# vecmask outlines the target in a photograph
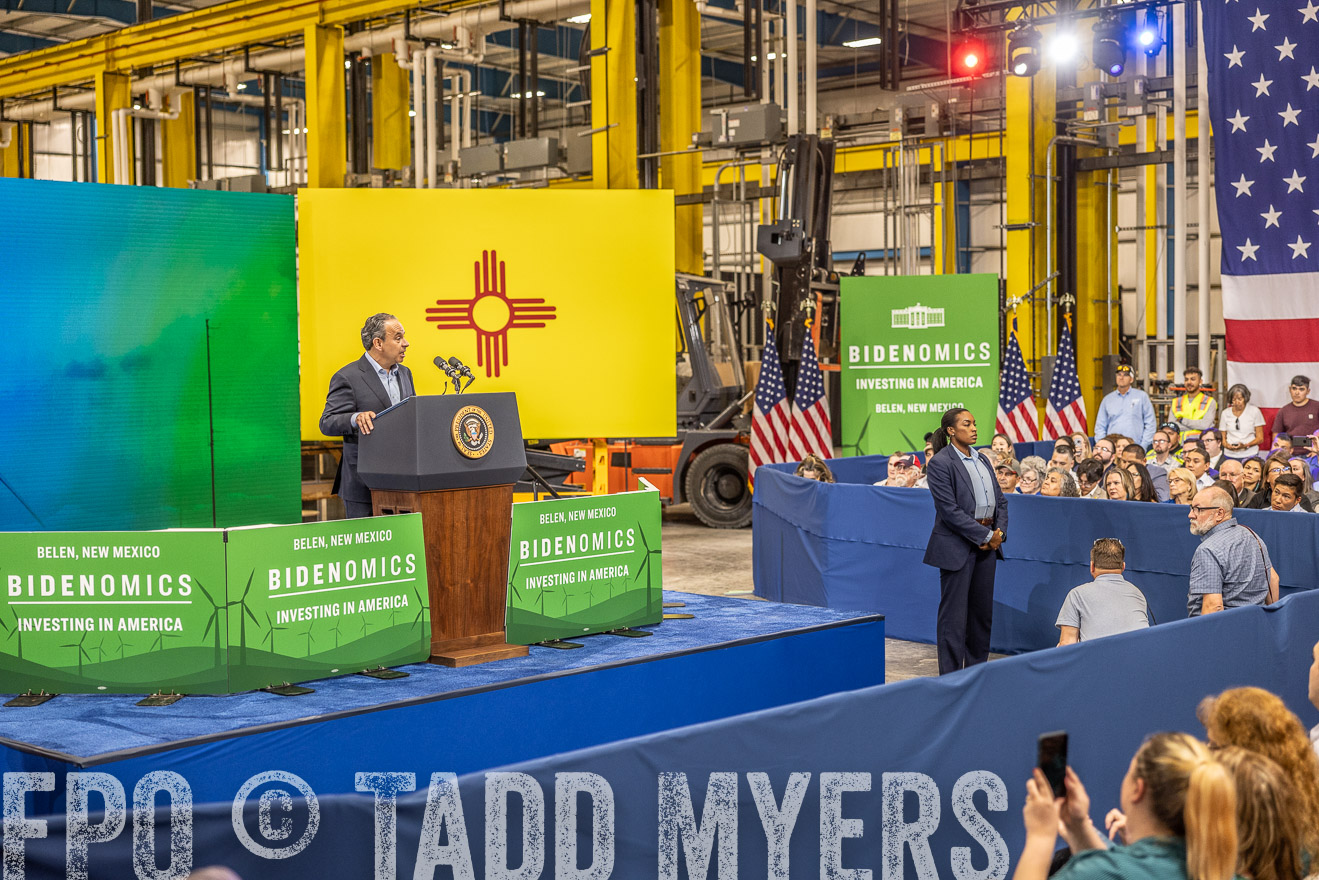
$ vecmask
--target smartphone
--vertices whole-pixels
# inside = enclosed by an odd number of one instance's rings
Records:
[[[1039,735],[1038,741],[1038,765],[1051,786],[1055,797],[1065,797],[1066,792],[1064,782],[1067,763],[1068,735],[1066,731],[1055,731]]]

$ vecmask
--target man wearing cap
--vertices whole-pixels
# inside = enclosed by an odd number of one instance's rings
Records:
[[[897,453],[890,456],[888,464],[888,475],[882,485],[909,488],[925,488],[925,483],[917,456],[911,453]]]
[[[1211,396],[1202,390],[1202,372],[1197,366],[1188,366],[1184,372],[1184,393],[1179,395],[1174,399],[1170,413],[1170,418],[1177,426],[1180,443],[1199,436],[1201,432],[1213,427],[1216,423],[1217,403]]]
[[[1126,435],[1143,447],[1150,448],[1156,423],[1155,413],[1149,397],[1145,392],[1133,387],[1134,375],[1130,365],[1122,364],[1117,367],[1116,377],[1117,389],[1102,399],[1095,423],[1095,437],[1101,437],[1113,433]]]
[[[1161,427],[1154,432],[1150,451],[1146,455],[1147,466],[1151,464],[1159,466],[1166,472],[1183,465],[1179,455],[1173,451],[1173,439],[1178,436],[1174,426],[1170,427],[1165,425]]]
[[[995,467],[997,480],[1002,491],[1005,495],[1015,493],[1021,475],[1022,469],[1020,464],[1016,459],[1010,458],[998,463]]]

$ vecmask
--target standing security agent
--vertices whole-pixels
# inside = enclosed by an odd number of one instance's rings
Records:
[[[935,452],[927,465],[927,481],[935,506],[935,520],[923,562],[939,568],[941,593],[936,637],[940,675],[988,660],[992,619],[995,568],[1008,523],[1007,505],[989,461],[973,448],[978,436],[974,417],[968,409],[950,409],[945,413],[933,441]]]

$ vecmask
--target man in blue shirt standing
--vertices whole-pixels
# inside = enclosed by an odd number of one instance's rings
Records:
[[[1100,405],[1095,424],[1095,438],[1113,434],[1121,434],[1134,439],[1144,448],[1150,448],[1156,424],[1155,413],[1149,396],[1143,391],[1133,388],[1134,374],[1130,365],[1122,364],[1117,367],[1116,374],[1117,389],[1104,397]]]

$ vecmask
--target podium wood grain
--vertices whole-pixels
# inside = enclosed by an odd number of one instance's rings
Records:
[[[432,634],[430,662],[456,667],[528,655],[528,647],[505,643],[507,556],[510,537],[513,484],[486,487],[413,492],[389,490],[372,490],[374,514],[422,513]]]

